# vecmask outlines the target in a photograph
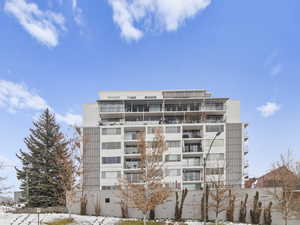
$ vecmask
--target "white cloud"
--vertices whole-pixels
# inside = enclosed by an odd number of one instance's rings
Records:
[[[274,102],[267,102],[266,104],[259,107],[257,107],[257,110],[261,112],[261,115],[264,117],[269,117],[273,115],[282,108],[281,107],[281,106]]]
[[[48,10],[44,11],[40,10],[37,4],[33,3],[29,3],[25,0],[6,0],[4,7],[5,11],[15,16],[23,27],[29,33],[40,42],[45,45],[50,47],[54,47],[58,45],[60,32],[65,30],[65,19],[61,14],[53,12]]]
[[[77,25],[82,26],[83,26],[84,22],[83,21],[82,10],[78,5],[78,4],[77,0],[72,0],[72,5],[74,20]]]
[[[113,11],[113,19],[115,23],[117,23],[121,30],[121,34],[125,39],[130,40],[138,40],[144,35],[144,31],[150,26],[155,27],[159,27],[163,31],[173,31],[177,30],[180,25],[184,23],[185,20],[194,16],[199,12],[207,8],[210,4],[212,0],[107,0],[112,7]]]
[[[20,109],[25,109],[42,110],[46,108],[50,108],[47,104],[45,100],[38,95],[31,92],[23,85],[11,82],[10,81],[0,80],[0,107],[2,107],[6,108],[11,112],[15,112]]]
[[[82,117],[79,115],[70,113],[62,114],[56,113],[56,117],[58,121],[71,125],[76,125],[78,126],[82,124]]]
[[[282,69],[282,65],[278,63],[278,64],[273,65],[271,69],[270,74],[273,76],[277,76],[280,72],[281,74]]]
[[[5,157],[0,155],[0,166],[1,164],[5,167],[11,167],[15,166],[15,162],[14,161],[9,159]]]
[[[47,108],[54,112],[54,111],[44,99],[37,94],[25,87],[24,85],[4,80],[0,80],[0,107],[7,109],[7,111],[11,113],[15,113],[19,110],[28,109],[32,110],[39,111],[43,110]],[[58,121],[65,123],[69,125],[80,125],[82,121],[81,116],[76,114],[70,113],[62,114],[56,113],[56,117]]]

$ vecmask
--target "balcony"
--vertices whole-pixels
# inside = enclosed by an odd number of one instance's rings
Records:
[[[141,175],[139,174],[134,173],[132,174],[125,174],[126,178],[129,183],[141,183],[142,179],[141,181]]]
[[[127,169],[136,169],[140,168],[140,162],[138,161],[126,161],[124,165],[124,168]]]
[[[200,172],[187,172],[183,173],[183,181],[200,181],[201,179]]]
[[[202,148],[200,143],[196,143],[198,144],[185,144],[184,149],[183,147],[183,152],[185,153],[189,153],[202,152]]]
[[[244,130],[244,139],[246,142],[249,138],[247,130]]]
[[[134,141],[139,139],[140,132],[126,132],[125,135],[125,140],[129,140],[129,141],[133,140]]]
[[[139,149],[136,147],[125,147],[125,154],[139,154]]]
[[[182,137],[186,139],[191,138],[202,138],[203,136],[200,131],[196,130],[194,131],[184,131]]]
[[[201,163],[200,159],[188,158],[190,159],[184,158],[183,157],[182,164],[184,167],[194,167],[196,166],[197,167],[201,165]]]
[[[244,148],[244,153],[245,155],[249,153],[249,149],[248,145],[245,145]]]
[[[248,168],[249,166],[249,162],[250,161],[246,160],[244,162],[244,168]]]

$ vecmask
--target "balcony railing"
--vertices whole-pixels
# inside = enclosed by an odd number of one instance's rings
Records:
[[[249,152],[249,148],[246,144],[244,147],[244,154],[248,154]]]
[[[128,182],[131,183],[140,183],[141,181],[141,175],[139,174],[127,174],[125,175]]]
[[[125,140],[136,140],[140,137],[139,136],[138,132],[127,132],[129,133],[125,133]]]
[[[195,172],[191,173],[183,173],[183,181],[200,181],[201,175],[200,177],[200,173],[196,173]]]
[[[184,132],[182,136],[184,138],[202,138],[203,137],[200,132]]]
[[[182,162],[184,167],[187,167],[200,166],[201,164],[200,160],[183,160]]]
[[[201,146],[197,145],[185,145],[183,149],[184,154],[185,153],[196,152],[202,152],[202,150]]]
[[[139,149],[135,147],[126,147],[125,150],[125,154],[139,154]]]
[[[140,168],[140,163],[138,162],[125,162],[125,166],[124,164],[125,169],[136,169]]]

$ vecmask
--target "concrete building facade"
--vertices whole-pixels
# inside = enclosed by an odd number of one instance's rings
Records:
[[[166,140],[168,149],[163,158],[164,163],[165,183],[178,189],[200,190],[203,185],[203,156],[208,150],[211,143],[217,132],[222,132],[212,144],[211,151],[207,163],[207,182],[218,179],[222,179],[226,185],[237,187],[243,187],[245,178],[247,174],[246,169],[248,165],[245,155],[249,152],[246,143],[248,138],[246,130],[247,124],[240,121],[240,102],[227,98],[215,98],[208,92],[204,90],[155,90],[151,91],[99,91],[99,100],[91,103],[84,104],[82,135],[83,183],[87,191],[106,191],[115,190],[120,178],[125,177],[131,182],[139,182],[139,155],[137,145],[138,132],[144,132],[147,142],[153,140],[155,130],[160,129]]]

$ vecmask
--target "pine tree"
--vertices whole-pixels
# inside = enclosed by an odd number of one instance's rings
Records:
[[[62,192],[64,196],[64,191],[60,184],[62,178],[61,174],[64,170],[63,166],[60,162],[59,157],[63,155],[63,156],[67,157],[68,153],[68,143],[55,120],[55,116],[47,108],[40,117],[38,121],[33,121],[33,128],[31,128],[29,136],[24,139],[25,144],[28,150],[27,152],[20,150],[20,153],[16,155],[21,161],[22,165],[22,169],[16,169],[17,173],[17,177],[21,182],[21,189],[23,192],[23,199],[26,200],[28,207],[44,207],[60,205],[61,204]]]

